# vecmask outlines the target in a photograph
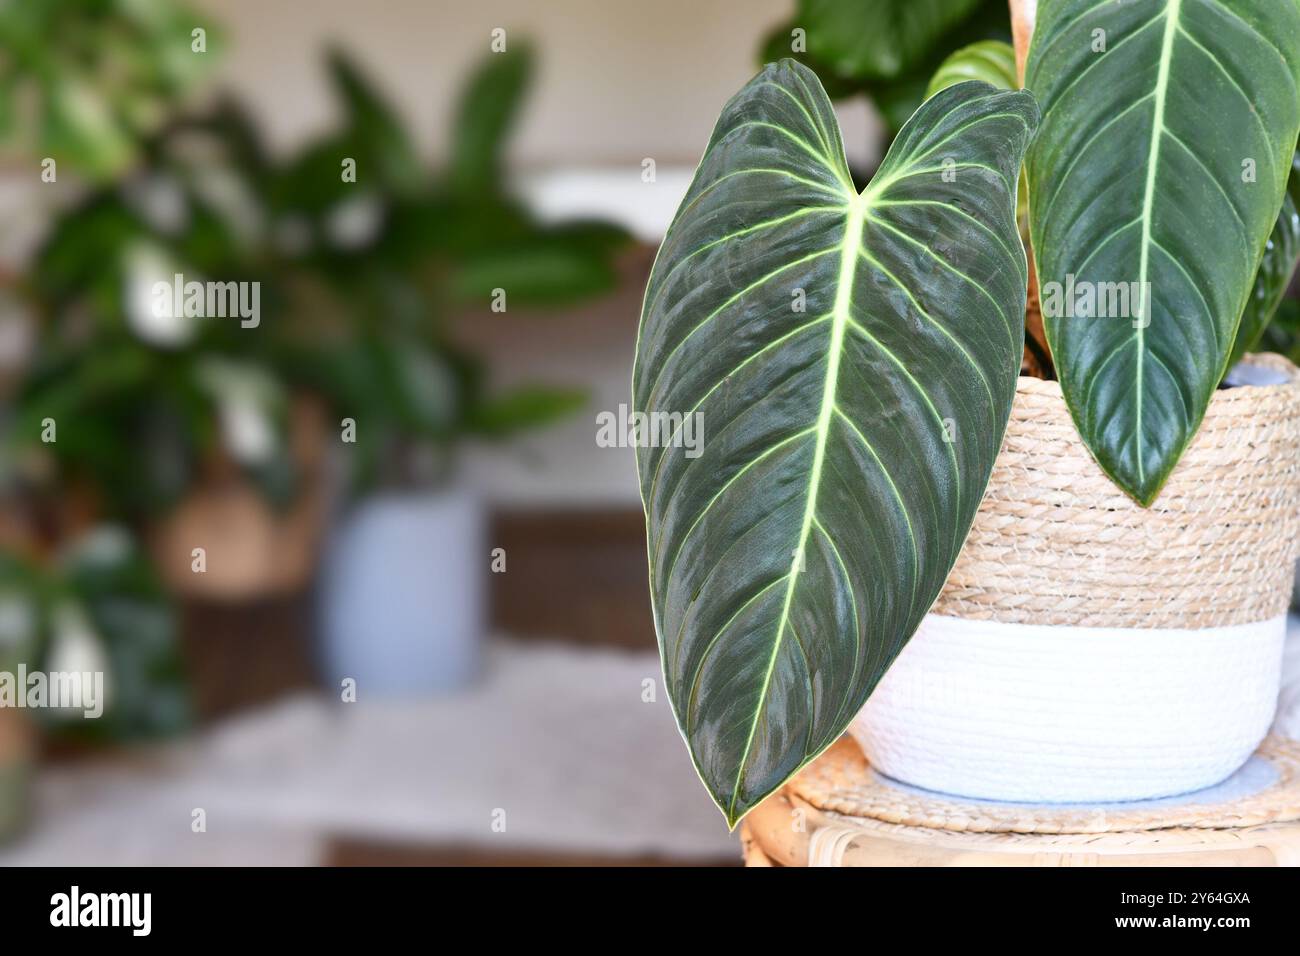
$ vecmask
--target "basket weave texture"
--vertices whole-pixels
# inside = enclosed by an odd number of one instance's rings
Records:
[[[968,540],[933,610],[937,614],[1002,622],[1107,627],[1206,628],[1262,621],[1286,612],[1292,590],[1294,561],[1300,554],[1300,370],[1279,355],[1248,355],[1247,362],[1288,375],[1286,383],[1217,390],[1196,436],[1153,505],[1143,509],[1119,489],[1101,470],[1079,437],[1056,382],[1021,377],[1003,445]]]
[[[1065,805],[1006,803],[973,800],[904,787],[869,770],[867,760],[852,742],[843,738],[788,783],[785,791],[818,809],[853,818],[943,831],[1034,834],[1131,832],[1172,828],[1210,828],[1241,827],[1300,820],[1300,742],[1270,735],[1257,751],[1258,758],[1270,767],[1275,776],[1265,785],[1236,794],[1208,791],[1160,801],[1141,801],[1123,804]]]

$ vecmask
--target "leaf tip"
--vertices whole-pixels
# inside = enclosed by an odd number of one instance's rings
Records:
[[[1162,479],[1152,483],[1147,487],[1139,487],[1131,488],[1127,486],[1121,486],[1131,496],[1138,505],[1145,509],[1151,507],[1163,489],[1165,481]]]

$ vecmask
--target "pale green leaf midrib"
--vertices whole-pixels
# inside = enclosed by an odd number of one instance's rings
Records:
[[[1161,142],[1164,134],[1164,116],[1168,93],[1168,84],[1174,37],[1177,31],[1182,0],[1170,0],[1167,9],[1154,97],[1154,107],[1143,202],[1139,270],[1139,309],[1145,310],[1139,315],[1134,338],[1137,350],[1135,380],[1135,410],[1134,437],[1136,448],[1136,461],[1139,481],[1145,483],[1145,466],[1143,448],[1143,430],[1145,329],[1152,316],[1145,314],[1148,300],[1142,290],[1146,289],[1149,276],[1152,216]]]
[[[842,357],[844,337],[851,317],[853,284],[868,201],[865,195],[855,195],[849,206],[842,246],[832,320],[827,366],[818,418],[815,427],[816,437],[804,513],[796,547],[792,556],[793,567],[800,567],[814,520],[828,437],[836,403],[839,365]],[[738,764],[729,813],[734,818],[735,806],[741,792],[742,780],[763,711],[787,626],[799,574],[792,572],[788,577],[781,611],[770,655],[745,746]]]

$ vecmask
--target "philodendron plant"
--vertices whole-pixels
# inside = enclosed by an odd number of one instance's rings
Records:
[[[652,593],[667,688],[699,773],[731,825],[839,736],[934,601],[960,549],[985,488],[1009,416],[1023,343],[1026,262],[1015,219],[1016,178],[1039,114],[1031,96],[968,81],[929,99],[902,129],[872,181],[860,194],[851,183],[835,116],[815,73],[788,59],[761,72],[727,105],[661,250],[648,286],[634,377],[634,404],[663,440],[640,450],[638,466],[648,520]],[[705,440],[698,454],[677,446],[667,421],[684,424],[683,413],[703,424]]]
[[[1097,291],[1129,283],[1135,291],[1132,315],[1105,316],[1096,310],[1044,309],[1045,330],[1066,403],[1083,439],[1105,472],[1141,505],[1151,505],[1198,429],[1212,395],[1224,377],[1230,358],[1257,340],[1269,315],[1242,323],[1268,241],[1278,221],[1300,129],[1300,4],[1295,0],[1132,0],[1098,3],[1081,0],[1041,0],[1028,54],[1024,80],[1043,110],[1043,125],[1027,157],[1032,246],[1040,284]],[[1281,273],[1289,277],[1296,250],[1292,243]],[[1281,283],[1267,262],[1262,282]]]
[[[1010,412],[1025,339],[1026,256],[1015,213],[1022,166],[1028,183],[1029,228],[1041,292],[1136,289],[1127,312],[1114,315],[1084,300],[1044,310],[1047,341],[1067,405],[1099,465],[1139,504],[1150,505],[1194,434],[1230,360],[1258,339],[1295,264],[1298,216],[1282,204],[1300,129],[1300,0],[1040,0],[1023,91],[962,79],[971,74],[1010,86],[1014,79],[1006,51],[963,51],[980,62],[948,64],[860,194],[851,183],[833,110],[814,72],[788,59],[767,67],[727,104],[660,251],[646,293],[633,384],[653,605],[667,689],[697,770],[731,826],[841,735],[930,608],[959,553],[987,484]]]

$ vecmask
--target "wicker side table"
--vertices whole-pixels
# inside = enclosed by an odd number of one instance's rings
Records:
[[[740,832],[747,866],[1300,866],[1300,743],[1269,737],[1245,768],[1217,787],[1182,797],[1138,803],[1091,806],[1036,806],[969,801],[905,787],[874,773],[853,743],[844,739],[748,816]]]

